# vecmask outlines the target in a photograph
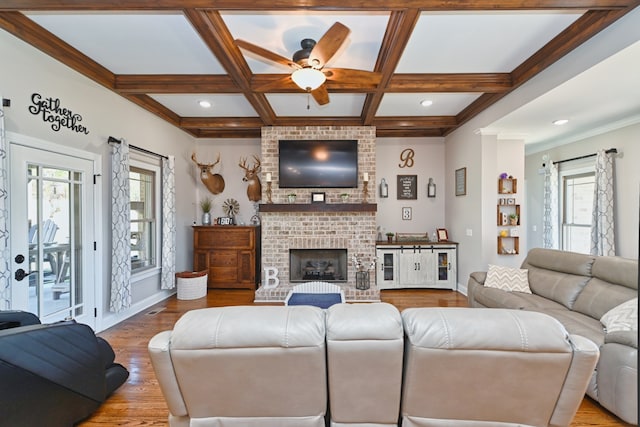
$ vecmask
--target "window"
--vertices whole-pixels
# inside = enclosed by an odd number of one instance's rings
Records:
[[[130,205],[131,267],[132,273],[156,267],[158,262],[157,242],[159,241],[159,230],[157,217],[159,210],[158,202],[159,186],[159,168],[152,165],[132,161],[129,174],[130,192]]]
[[[576,170],[562,174],[562,249],[564,250],[588,254],[590,251],[590,244],[591,240],[590,233],[592,218],[593,200],[595,180],[595,172],[592,167],[587,171],[583,170],[579,172]]]

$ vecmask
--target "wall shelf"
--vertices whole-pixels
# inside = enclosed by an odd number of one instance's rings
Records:
[[[259,212],[276,212],[280,213],[285,212],[358,212],[377,212],[377,204],[373,203],[310,203],[306,204],[302,203],[286,204],[272,204],[259,204]]]

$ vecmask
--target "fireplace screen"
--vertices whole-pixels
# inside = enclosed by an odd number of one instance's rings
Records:
[[[289,266],[290,274],[290,282],[320,281],[335,282],[343,282],[347,281],[347,249],[290,249],[290,262]]]

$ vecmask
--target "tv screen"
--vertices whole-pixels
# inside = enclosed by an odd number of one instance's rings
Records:
[[[279,140],[279,188],[357,188],[358,182],[358,140]]]

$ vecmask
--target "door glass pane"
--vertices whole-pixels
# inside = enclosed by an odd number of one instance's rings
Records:
[[[82,299],[81,284],[76,278],[83,277],[78,273],[75,260],[81,247],[81,224],[74,220],[81,217],[81,185],[70,180],[73,174],[67,170],[43,167],[36,165],[28,165],[29,174],[27,205],[28,210],[30,271],[29,282],[29,309],[43,320],[48,316],[62,317],[75,316],[82,313]]]

